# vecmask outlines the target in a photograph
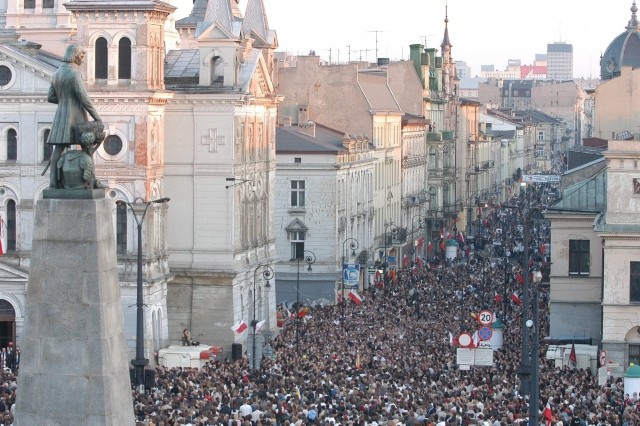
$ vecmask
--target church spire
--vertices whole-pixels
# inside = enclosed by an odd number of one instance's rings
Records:
[[[638,24],[637,14],[638,8],[637,8],[635,0],[634,0],[630,9],[632,13],[631,19],[630,20],[626,28],[628,30],[637,30],[638,28],[639,22]]]
[[[449,4],[445,3],[445,20],[444,18],[445,26],[444,35],[441,47],[444,52],[445,47],[451,48],[452,46],[450,42],[448,30],[448,5]]]

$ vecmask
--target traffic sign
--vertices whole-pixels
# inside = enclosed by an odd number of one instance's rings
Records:
[[[458,337],[458,342],[460,347],[467,347],[471,345],[472,341],[472,336],[468,333],[461,333]]]
[[[484,325],[489,325],[493,323],[493,314],[491,311],[487,310],[481,310],[478,316],[478,322],[479,322]]]
[[[490,339],[492,335],[492,331],[491,328],[487,326],[484,326],[479,329],[478,330],[478,338],[483,341],[491,340]]]

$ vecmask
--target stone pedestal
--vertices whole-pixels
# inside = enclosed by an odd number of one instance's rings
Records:
[[[24,334],[22,346],[15,419],[15,426],[100,425],[125,426],[134,425],[134,418],[128,362],[125,347],[113,219],[111,213],[113,202],[106,199],[65,200],[57,199],[42,199],[36,205],[31,264],[27,289]]]

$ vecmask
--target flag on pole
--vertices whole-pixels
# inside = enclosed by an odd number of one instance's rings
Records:
[[[266,320],[262,320],[257,323],[255,329],[256,332],[260,332],[263,328],[266,322]]]
[[[406,254],[405,254],[402,262],[403,268],[407,268],[409,264],[410,260],[409,256]]]
[[[334,290],[336,294],[336,299],[338,303],[342,303],[342,292],[336,288]]]
[[[499,305],[501,304],[503,299],[502,300],[502,295],[496,292],[495,295],[495,299],[494,299],[496,304]]]
[[[432,241],[429,241],[427,245],[427,251],[428,253],[432,253],[433,249],[433,245]]]
[[[515,304],[520,305],[522,302],[519,297],[518,293],[514,291],[515,292],[511,295],[511,299]]]
[[[572,344],[570,354],[570,360],[574,366],[577,364],[577,357],[575,349],[575,345],[572,341]]]
[[[522,285],[523,285],[524,280],[523,277],[522,273],[518,272],[516,277],[519,284]]]
[[[348,297],[357,305],[361,305],[363,301],[363,298],[354,290],[350,290]]]
[[[231,329],[236,333],[240,334],[246,330],[247,330],[248,327],[246,323],[242,320],[232,326]]]

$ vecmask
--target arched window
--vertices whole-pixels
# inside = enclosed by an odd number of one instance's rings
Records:
[[[12,161],[17,161],[17,133],[15,129],[9,129],[7,133],[7,160]]]
[[[116,238],[117,254],[127,254],[127,204],[121,203],[117,204],[116,217]]]
[[[6,251],[16,251],[16,202],[10,199],[7,203],[7,219],[6,223],[7,235],[7,244]]]
[[[101,37],[96,40],[95,47],[95,79],[108,79],[108,52],[107,39]]]
[[[43,162],[48,162],[51,158],[52,153],[53,149],[53,145],[47,143],[48,138],[50,134],[50,129],[46,129],[43,134]]]
[[[124,37],[120,39],[118,47],[118,57],[119,61],[118,72],[118,79],[131,79],[131,42],[129,38]]]
[[[223,83],[224,79],[223,59],[217,56],[211,59],[211,84],[218,83]]]

